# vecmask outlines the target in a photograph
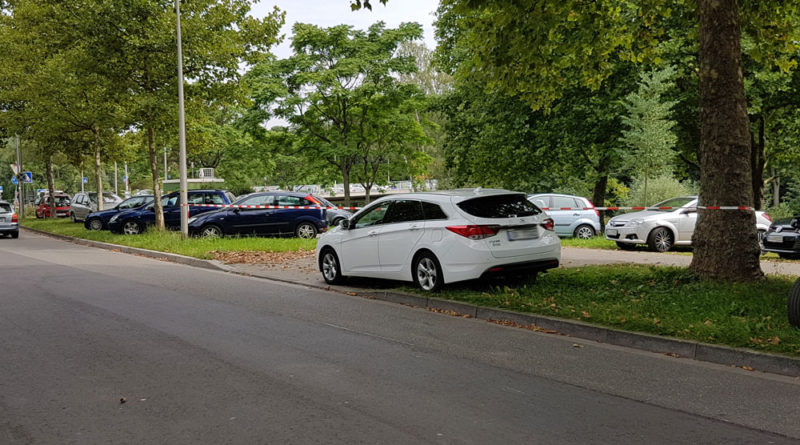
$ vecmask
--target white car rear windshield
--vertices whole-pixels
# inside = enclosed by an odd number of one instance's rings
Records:
[[[473,216],[483,218],[510,218],[536,215],[541,213],[541,210],[533,204],[529,202],[523,194],[510,194],[508,195],[496,195],[474,198],[463,201],[457,204],[460,209]]]
[[[0,213],[11,213],[11,208],[10,204],[2,203],[0,203]]]

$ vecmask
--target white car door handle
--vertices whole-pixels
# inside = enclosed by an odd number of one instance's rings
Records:
[[[376,236],[379,232],[375,230],[368,232],[368,236]]]
[[[419,230],[421,228],[420,226],[416,224],[412,224],[409,228],[409,230],[414,231]]]

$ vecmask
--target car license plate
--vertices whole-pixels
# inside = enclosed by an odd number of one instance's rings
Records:
[[[783,241],[783,236],[781,235],[772,234],[767,236],[767,241],[773,243],[782,243]]]
[[[616,229],[607,229],[606,231],[607,235],[613,236],[617,236],[618,234],[618,230]]]
[[[534,228],[532,229],[516,229],[507,231],[507,236],[509,241],[521,240],[534,239],[538,238],[538,231]]]

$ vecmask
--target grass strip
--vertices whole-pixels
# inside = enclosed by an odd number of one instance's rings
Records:
[[[800,355],[800,330],[788,324],[787,297],[794,280],[792,277],[770,276],[755,283],[734,283],[700,280],[684,268],[637,265],[614,265],[556,269],[541,275],[536,283],[522,282],[514,286],[483,284],[449,286],[440,294],[442,298],[485,306],[571,319],[624,330],[642,332],[704,342],[796,356]]]
[[[41,219],[27,218],[22,221],[22,226],[57,234],[78,238],[158,251],[180,254],[201,259],[214,259],[214,252],[239,252],[254,251],[281,252],[305,250],[314,250],[316,246],[316,240],[293,238],[263,237],[246,237],[238,236],[219,238],[191,238],[183,240],[179,232],[169,231],[160,232],[151,228],[141,235],[129,235],[113,234],[107,230],[97,231],[87,230],[82,223],[73,223],[67,219]]]

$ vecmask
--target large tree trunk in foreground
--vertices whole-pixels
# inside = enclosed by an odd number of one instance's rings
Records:
[[[698,0],[700,23],[700,111],[701,133],[700,162],[701,167],[700,198],[701,206],[753,206],[750,133],[741,67],[741,36],[737,0]],[[693,235],[694,254],[690,269],[701,277],[734,281],[750,281],[763,277],[759,261],[760,252],[755,225],[755,214],[751,211],[729,210],[700,210],[697,225]]]
[[[155,145],[155,137],[153,128],[147,128],[147,138],[150,165],[152,174],[153,182],[154,205],[155,221],[155,227],[160,230],[164,230],[165,228],[163,210],[160,197],[161,195],[161,188],[157,156]]]

